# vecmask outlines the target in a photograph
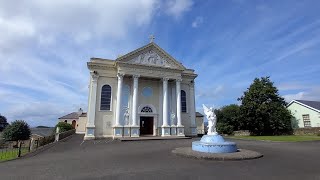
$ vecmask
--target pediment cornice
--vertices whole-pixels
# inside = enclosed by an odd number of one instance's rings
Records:
[[[186,69],[184,66],[167,53],[161,48],[159,46],[152,42],[140,48],[116,59],[116,63],[123,62],[131,64],[135,64],[165,68],[177,69],[182,70]]]

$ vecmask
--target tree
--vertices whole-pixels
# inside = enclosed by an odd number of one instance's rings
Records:
[[[229,135],[233,133],[233,131],[239,130],[240,126],[239,119],[240,110],[239,106],[235,104],[231,104],[223,107],[222,108],[215,111],[215,113],[217,117],[217,131],[222,134],[229,134]]]
[[[278,90],[273,84],[269,78],[270,77],[264,77],[260,78],[255,78],[253,82],[247,90],[242,97],[237,99],[242,102],[240,109],[240,125],[241,129],[249,130],[252,135],[272,135],[291,134],[292,132],[291,120],[292,116],[289,110],[286,109],[286,103],[283,98],[279,95]]]
[[[55,127],[55,131],[58,126],[60,128],[60,132],[63,132],[68,131],[74,128],[73,127],[71,124],[64,122],[59,122]]]
[[[7,122],[7,118],[4,116],[0,114],[0,132],[3,131],[8,124]]]
[[[3,138],[5,138],[5,140],[10,141],[28,140],[30,138],[31,132],[29,126],[25,121],[21,120],[16,120],[6,127],[3,132]]]

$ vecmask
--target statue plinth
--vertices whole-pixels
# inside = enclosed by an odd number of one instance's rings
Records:
[[[210,153],[232,153],[237,151],[237,147],[235,142],[231,142],[225,141],[223,137],[221,135],[215,134],[217,135],[204,135],[201,139],[200,141],[196,141],[192,142],[192,150],[195,151]]]

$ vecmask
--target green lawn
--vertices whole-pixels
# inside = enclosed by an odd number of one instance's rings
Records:
[[[4,161],[14,159],[18,157],[18,148],[13,148],[15,149],[0,149],[0,161]],[[28,152],[28,148],[22,148],[21,151],[21,155],[27,154]]]
[[[270,141],[290,142],[294,142],[309,141],[320,140],[320,136],[305,136],[295,135],[291,135],[289,136],[228,136],[228,138],[241,139],[257,140]]]

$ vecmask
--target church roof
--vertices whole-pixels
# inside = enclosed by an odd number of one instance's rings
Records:
[[[174,69],[186,70],[186,68],[178,61],[160,47],[155,43],[153,42],[150,43],[144,46],[126,54],[117,58],[116,61],[117,62],[123,62],[133,64],[137,64],[138,59],[141,58],[140,54],[141,56],[142,54],[142,58],[149,53],[153,54],[151,55],[159,57],[165,64],[172,65]],[[149,63],[148,65],[152,65],[159,66],[159,64],[154,63],[156,64]],[[169,67],[170,69],[170,66],[166,66],[167,68]],[[162,66],[163,66],[163,62],[161,65]],[[144,63],[139,63],[142,64]]]

